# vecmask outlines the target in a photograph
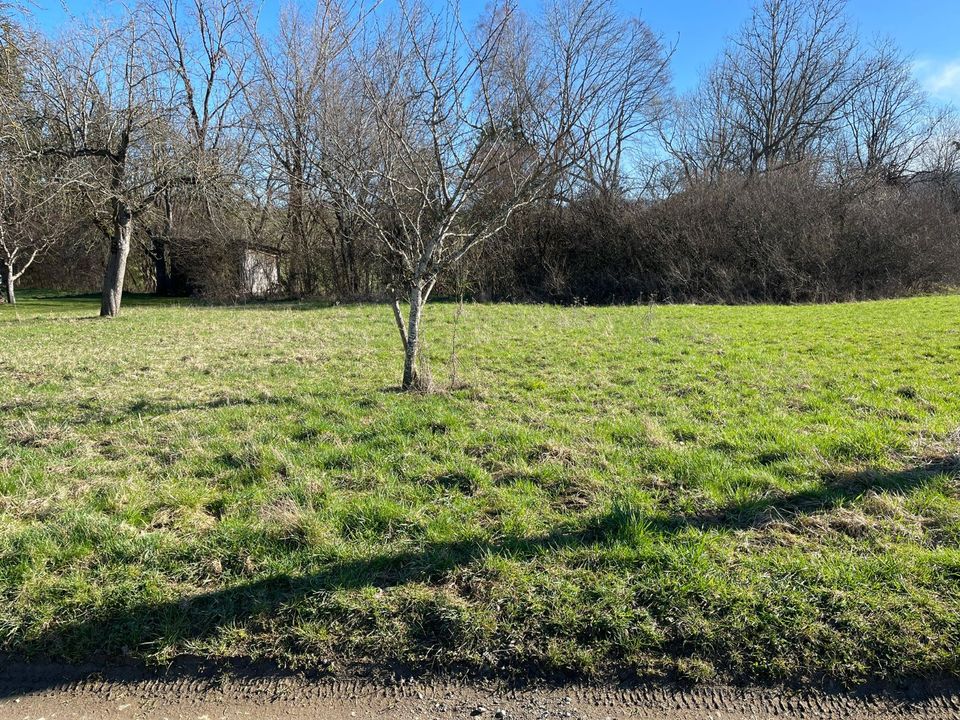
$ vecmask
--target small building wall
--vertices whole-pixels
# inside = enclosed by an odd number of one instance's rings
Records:
[[[270,252],[254,249],[246,249],[244,257],[244,277],[246,285],[246,290],[249,295],[255,297],[263,297],[272,293],[279,287],[279,255]]]

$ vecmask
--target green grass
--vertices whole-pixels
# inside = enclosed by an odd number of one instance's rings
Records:
[[[293,666],[339,667],[365,661],[468,668],[775,680],[827,677],[849,682],[918,674],[960,674],[960,391],[960,296],[826,306],[572,308],[466,305],[458,328],[459,387],[447,389],[454,306],[437,304],[427,309],[428,354],[439,393],[418,396],[396,392],[402,357],[389,309],[376,306],[258,306],[215,308],[129,300],[118,321],[96,321],[96,299],[30,297],[0,315],[0,650],[76,659],[128,655],[164,662],[180,654],[271,659]]]

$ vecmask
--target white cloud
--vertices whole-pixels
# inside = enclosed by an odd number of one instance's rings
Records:
[[[922,60],[914,63],[914,71],[927,91],[935,98],[946,101],[960,102],[960,58],[945,61],[929,60]]]

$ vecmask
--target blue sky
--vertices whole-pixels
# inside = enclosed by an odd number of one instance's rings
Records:
[[[916,73],[932,96],[940,101],[960,104],[960,0],[849,0],[849,14],[866,38],[890,38],[914,57]],[[639,14],[670,43],[676,43],[673,69],[676,88],[682,92],[693,87],[701,69],[710,64],[722,47],[726,36],[734,32],[749,15],[752,0],[618,0],[625,11]],[[121,4],[108,0],[34,0],[35,18],[43,28],[54,29],[72,14],[79,15],[108,12]],[[275,15],[282,0],[263,0],[263,17]],[[478,12],[487,0],[461,0],[466,11]],[[521,0],[525,6],[535,7],[538,0]]]

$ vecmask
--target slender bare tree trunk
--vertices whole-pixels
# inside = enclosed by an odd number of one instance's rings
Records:
[[[130,251],[132,228],[132,217],[128,208],[121,206],[116,213],[114,225],[114,236],[111,243],[110,253],[105,272],[102,292],[101,317],[114,317],[119,314],[121,303],[127,260]]]
[[[172,287],[168,263],[168,246],[173,230],[173,207],[168,193],[163,193],[156,201],[157,205],[162,208],[164,215],[163,227],[160,233],[152,237],[151,250],[150,254],[154,263],[156,286],[156,294],[160,296],[168,296],[172,294]]]
[[[421,345],[420,330],[423,306],[425,301],[423,286],[418,282],[414,282],[411,286],[405,343],[405,357],[402,387],[405,390],[415,389],[420,381],[417,370],[417,363]]]
[[[10,304],[16,304],[15,289],[15,281],[13,268],[13,264],[4,264],[3,269],[3,279],[6,301]]]
[[[151,252],[150,252],[154,265],[156,286],[155,293],[160,296],[167,296],[171,294],[170,279],[167,264],[166,242],[164,238],[160,236],[154,236],[152,239]]]

